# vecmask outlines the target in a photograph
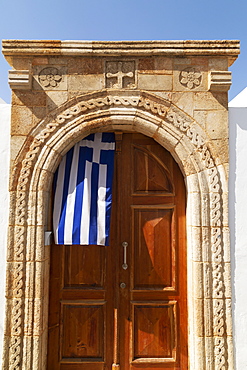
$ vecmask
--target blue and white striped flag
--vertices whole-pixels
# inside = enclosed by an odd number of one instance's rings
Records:
[[[55,174],[54,182],[55,192],[54,200],[53,223],[55,243],[67,245],[76,244],[86,245],[90,244],[105,245],[109,245],[109,240],[110,218],[112,198],[112,184],[114,163],[115,137],[114,133],[96,133],[88,136],[75,145],[63,158]]]

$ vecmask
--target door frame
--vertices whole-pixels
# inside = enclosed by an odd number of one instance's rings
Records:
[[[199,124],[186,113],[167,100],[138,90],[128,92],[122,90],[106,90],[96,93],[83,95],[72,99],[63,106],[56,109],[53,114],[38,124],[27,138],[20,153],[14,169],[10,187],[10,216],[7,259],[6,316],[3,367],[11,369],[44,369],[46,364],[49,269],[49,245],[45,245],[44,231],[49,231],[49,219],[51,191],[53,175],[63,155],[77,142],[89,134],[98,131],[135,131],[151,137],[170,152],[179,165],[184,176],[187,193],[187,264],[188,278],[189,368],[195,370],[199,368],[208,369],[233,369],[230,274],[230,248],[228,224],[228,199],[227,171],[225,164],[219,163],[206,132]]]

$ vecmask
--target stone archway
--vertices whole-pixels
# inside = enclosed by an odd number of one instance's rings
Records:
[[[46,355],[49,261],[49,246],[45,246],[44,233],[47,229],[47,215],[52,176],[62,156],[78,141],[90,133],[98,131],[119,130],[137,131],[153,138],[172,153],[184,175],[187,188],[188,282],[189,344],[190,369],[233,369],[231,330],[231,309],[229,247],[227,220],[227,189],[225,168],[217,163],[216,159],[208,145],[209,139],[202,127],[180,109],[168,101],[151,94],[139,91],[127,91],[121,90],[105,90],[98,93],[84,95],[71,100],[48,116],[30,134],[17,159],[11,186],[11,206],[8,251],[7,280],[7,301],[4,360],[4,368],[15,369],[45,369]]]

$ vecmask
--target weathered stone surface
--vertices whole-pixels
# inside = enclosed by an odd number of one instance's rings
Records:
[[[11,147],[10,158],[13,162],[15,160],[17,156],[20,151],[20,150],[26,139],[26,136],[23,135],[23,136],[12,135],[11,140]]]
[[[42,65],[34,66],[33,71],[33,89],[36,90],[51,90],[49,91],[58,90],[67,90],[67,67],[59,64],[55,65],[48,64],[50,65]]]
[[[215,71],[226,71],[228,68],[228,59],[224,57],[218,57],[214,58],[209,58],[209,69]]]
[[[231,72],[229,71],[212,71],[210,72],[209,85],[209,90],[214,91],[228,91],[231,85]]]
[[[14,71],[16,70],[10,70],[9,72],[8,81],[11,88],[12,89],[27,90],[31,89],[32,82],[32,78],[29,70],[20,70]]]
[[[66,91],[50,91],[48,92],[47,93],[47,107],[48,111],[51,111],[64,103],[68,100],[68,92]]]
[[[33,84],[28,91],[14,90],[12,99],[10,209],[10,220],[7,255],[8,260],[6,285],[7,307],[4,361],[6,369],[17,360],[23,370],[45,369],[46,364],[49,264],[50,247],[44,245],[44,232],[51,230],[50,209],[53,174],[64,154],[77,142],[92,132],[110,130],[140,132],[153,138],[171,152],[183,173],[187,190],[187,223],[188,301],[190,341],[189,351],[190,369],[224,370],[215,364],[223,364],[225,370],[232,370],[232,350],[230,245],[228,223],[228,146],[227,85],[229,81],[228,66],[239,53],[239,43],[235,41],[157,41],[153,42],[21,41],[4,40],[3,51],[15,70],[10,73],[18,75],[25,69],[28,75],[33,75]]]
[[[103,74],[101,75],[91,75],[87,74],[89,75],[73,75],[69,77],[68,78],[68,89],[72,91],[74,90],[82,92],[93,91],[100,90],[104,88],[104,78]]]
[[[206,131],[208,135],[211,139],[228,139],[228,116],[227,111],[221,110],[215,110],[211,111],[208,111],[206,117]]]
[[[19,105],[29,107],[45,107],[46,105],[46,96],[45,92],[41,91],[40,92],[32,91],[25,91],[27,92],[20,91],[16,90],[18,91],[13,91],[12,96],[12,105]]]
[[[138,76],[138,80],[137,84],[139,89],[149,90],[158,91],[171,91],[172,89],[172,78],[170,75],[166,75],[146,74],[139,74]]]
[[[69,58],[68,63],[68,74],[82,75],[86,75],[103,74],[104,70],[104,64],[102,59],[98,58],[91,58],[87,57],[83,58],[75,57],[77,58]]]
[[[30,108],[25,106],[12,106],[11,117],[11,135],[15,135],[18,136],[22,135],[26,137],[29,133],[30,131],[33,127],[32,116],[32,112]]]

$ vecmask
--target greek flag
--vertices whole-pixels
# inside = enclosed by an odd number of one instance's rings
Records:
[[[55,174],[54,181],[54,187],[55,191],[54,198],[53,223],[55,243],[67,245],[76,244],[86,245],[90,244],[105,245],[109,245],[109,240],[110,218],[112,198],[112,185],[114,162],[115,138],[113,133],[96,133],[88,136],[75,145],[63,158]]]

